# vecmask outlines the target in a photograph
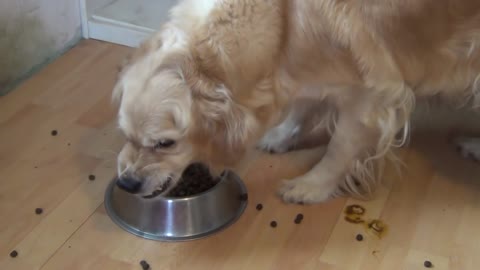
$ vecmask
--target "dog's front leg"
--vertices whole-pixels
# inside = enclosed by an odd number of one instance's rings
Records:
[[[272,153],[283,153],[288,151],[292,149],[295,145],[297,141],[302,128],[303,120],[305,116],[306,110],[302,108],[298,108],[295,103],[290,109],[285,119],[278,125],[268,131],[263,137],[256,147],[264,151]]]
[[[328,102],[319,100],[301,98],[294,101],[289,108],[288,113],[284,121],[267,132],[257,146],[258,148],[271,153],[282,153],[302,147],[306,144],[312,144],[312,140],[316,146],[329,140],[329,127],[332,123],[335,113],[332,107]]]
[[[459,152],[464,158],[469,159],[475,161],[480,161],[480,137],[470,137],[460,136],[456,138],[453,141],[456,146]]]
[[[369,150],[373,148],[378,140],[379,131],[378,133],[375,125],[371,125],[372,119],[375,115],[374,106],[362,107],[357,106],[357,108],[351,107],[339,112],[339,118],[333,136],[321,161],[305,174],[294,179],[285,181],[279,191],[280,196],[287,202],[296,203],[316,203],[325,201],[333,196],[339,185],[345,178],[354,162],[356,161]]]

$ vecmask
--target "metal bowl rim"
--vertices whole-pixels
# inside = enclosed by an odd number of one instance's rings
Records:
[[[200,234],[180,237],[173,237],[153,234],[144,232],[130,225],[124,221],[117,215],[112,206],[109,199],[115,186],[115,179],[112,179],[107,187],[105,194],[104,205],[107,213],[114,222],[116,224],[127,232],[145,239],[169,242],[174,242],[196,240],[201,239],[219,232],[225,229],[236,222],[241,217],[247,206],[249,200],[242,200],[238,209],[232,219],[217,228]],[[154,200],[149,201],[172,201],[187,200],[207,194],[216,189],[219,183],[217,185],[209,190],[191,197],[185,197],[172,199]],[[240,190],[242,194],[246,194],[247,190],[245,184],[236,176],[232,179],[240,186]],[[224,177],[229,174],[228,172]]]

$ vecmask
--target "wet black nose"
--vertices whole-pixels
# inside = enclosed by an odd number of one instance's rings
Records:
[[[129,192],[130,193],[137,193],[140,191],[142,184],[139,180],[133,177],[129,176],[123,176],[116,180],[116,182],[117,186],[125,191]]]

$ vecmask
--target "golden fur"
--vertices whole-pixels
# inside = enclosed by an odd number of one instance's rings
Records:
[[[113,95],[119,102],[119,125],[129,139],[119,156],[119,174],[133,173],[143,182],[141,194],[149,194],[170,178],[174,184],[185,167],[193,161],[206,162],[216,173],[225,167],[232,168],[240,158],[260,140],[260,148],[285,151],[293,145],[292,140],[307,134],[318,136],[331,135],[327,150],[321,161],[306,174],[284,183],[279,192],[285,201],[311,203],[320,202],[343,192],[360,195],[372,193],[379,178],[375,171],[392,146],[403,143],[408,133],[408,122],[417,98],[442,97],[462,105],[479,106],[480,99],[480,0],[377,0],[363,1],[341,0],[210,0],[184,0],[172,9],[170,20],[135,52],[122,71]],[[169,148],[154,147],[156,141],[174,139],[176,144]]]

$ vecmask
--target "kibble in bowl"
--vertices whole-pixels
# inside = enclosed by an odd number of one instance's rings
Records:
[[[186,168],[176,186],[171,190],[167,193],[166,197],[187,197],[196,195],[209,190],[215,186],[220,180],[220,177],[214,178],[210,173],[208,167],[198,163],[194,163]]]

